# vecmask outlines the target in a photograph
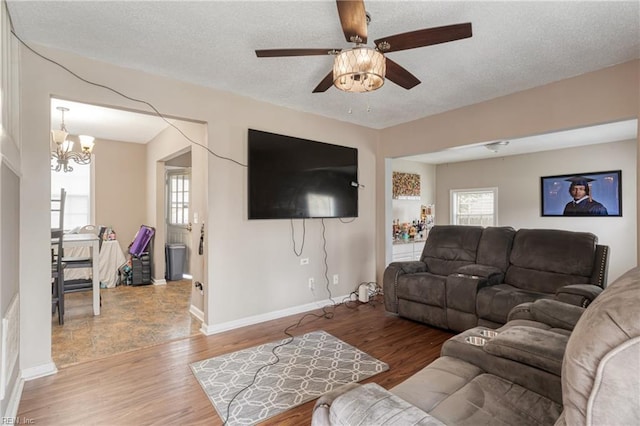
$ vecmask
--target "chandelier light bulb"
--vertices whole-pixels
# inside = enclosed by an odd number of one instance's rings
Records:
[[[91,136],[85,135],[79,135],[80,142],[82,150],[91,152],[93,148],[95,138]]]

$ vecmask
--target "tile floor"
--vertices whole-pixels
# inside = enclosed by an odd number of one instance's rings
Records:
[[[133,350],[171,340],[183,338],[198,334],[202,323],[189,313],[191,289],[191,280],[169,281],[166,285],[124,286],[101,290],[102,299],[101,316],[92,315],[92,292],[72,293],[65,295],[65,323],[61,327],[58,323],[57,311],[52,317],[52,356],[57,368]]]

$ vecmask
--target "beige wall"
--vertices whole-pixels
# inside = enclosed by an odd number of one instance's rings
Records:
[[[541,228],[591,232],[597,235],[600,243],[610,246],[609,283],[637,264],[636,248],[637,230],[636,218],[637,206],[636,163],[637,141],[610,143],[523,155],[508,156],[475,161],[438,165],[436,173],[437,191],[436,224],[450,224],[450,190],[489,187],[498,187],[498,225],[517,228]],[[622,217],[540,217],[540,177],[544,176],[608,170],[622,170]]]
[[[384,196],[390,184],[388,169],[389,162],[384,159],[437,151],[447,148],[481,142],[521,137],[638,117],[640,97],[640,60],[633,61],[477,104],[385,129],[380,132],[380,142],[377,159],[376,188],[378,199],[377,210],[389,214]],[[381,280],[391,243],[384,230],[391,217],[379,217],[377,221],[377,278]],[[443,204],[436,199],[436,205]]]
[[[384,218],[386,182],[385,158],[407,155],[475,142],[528,135],[638,116],[638,61],[618,66],[381,131],[377,131],[260,102],[218,91],[96,62],[67,53],[37,46],[39,51],[63,63],[87,79],[117,88],[130,96],[147,100],[167,115],[206,122],[207,145],[219,154],[245,162],[247,127],[359,148],[359,181],[366,186],[360,189],[359,218],[351,223],[325,219],[329,276],[340,274],[340,285],[330,287],[333,296],[350,293],[361,281],[373,281],[377,271],[380,278],[384,265],[384,230],[388,218]],[[230,162],[207,155],[207,232],[205,322],[210,328],[283,310],[325,299],[322,224],[321,220],[308,220],[304,256],[310,259],[309,265],[301,266],[292,249],[289,221],[248,221],[246,207],[246,169]],[[21,367],[35,370],[50,363],[50,343],[49,292],[40,285],[49,279],[48,253],[49,229],[49,156],[47,140],[50,127],[49,97],[53,95],[79,101],[129,109],[145,109],[105,90],[79,81],[60,69],[22,49],[22,190],[28,190],[28,196],[22,196],[21,220],[31,225],[21,229],[21,256],[29,256],[29,265],[21,268],[21,297],[26,310],[43,313],[32,317],[22,336]],[[152,197],[160,185],[157,180],[159,164],[151,161],[147,155],[147,220],[153,220],[162,203]],[[316,294],[311,294],[306,286],[308,277],[316,278]],[[301,223],[297,220],[294,225],[300,231]]]
[[[139,228],[144,222],[146,211],[146,148],[144,144],[130,143],[97,139],[94,150],[95,192],[96,224],[111,227],[116,231],[118,241],[125,255],[130,244]]]
[[[39,51],[63,63],[87,79],[111,86],[133,97],[148,100],[167,116],[184,118],[206,123],[207,145],[218,154],[246,163],[247,128],[253,128],[358,148],[360,181],[367,186],[359,191],[359,218],[351,223],[325,219],[329,275],[340,274],[340,285],[330,287],[333,296],[348,294],[362,281],[373,281],[375,274],[375,153],[378,136],[377,131],[260,102],[218,91],[96,62],[67,53],[37,46]],[[308,220],[304,256],[310,259],[309,265],[301,266],[292,249],[289,220],[248,221],[246,207],[246,168],[205,154],[194,149],[206,162],[207,212],[206,263],[205,324],[210,327],[301,306],[314,305],[315,300],[325,300],[322,225],[321,220]],[[28,123],[23,125],[25,183],[30,189],[31,204],[21,219],[33,224],[21,237],[21,253],[31,257],[30,267],[23,271],[21,295],[28,310],[43,313],[22,337],[24,344],[23,367],[38,371],[50,362],[50,319],[47,314],[51,294],[39,284],[48,280],[49,187],[50,177],[47,139],[50,127],[49,100],[51,95],[77,101],[135,110],[144,108],[103,89],[80,82],[62,70],[22,50],[22,111]],[[158,181],[161,155],[147,153],[147,222],[155,221],[162,204],[155,194],[161,185]],[[312,294],[307,287],[308,276],[316,279],[316,294]],[[300,232],[302,222],[296,221],[295,226]]]
[[[209,178],[208,182],[209,210],[208,257],[209,277],[215,277],[220,285],[209,286],[209,324],[222,324],[249,316],[255,316],[325,299],[329,296],[325,289],[322,234],[322,222],[317,219],[306,221],[306,238],[303,257],[310,258],[309,265],[302,266],[293,252],[290,220],[247,220],[247,182],[245,169],[210,156]],[[232,114],[225,113],[215,125],[209,127],[209,144],[213,142],[224,148],[224,154],[246,162],[247,129],[251,128],[325,142],[358,148],[359,168],[359,181],[366,186],[359,190],[359,218],[351,223],[344,223],[335,219],[325,220],[329,278],[338,273],[341,284],[328,286],[333,296],[349,294],[360,282],[373,280],[375,275],[374,235],[375,205],[375,148],[377,141],[377,131],[305,113],[274,107],[266,107],[263,103],[230,96],[227,111],[236,111]],[[299,249],[301,240],[302,223],[298,219],[294,222]],[[308,277],[315,277],[316,295],[309,292]]]

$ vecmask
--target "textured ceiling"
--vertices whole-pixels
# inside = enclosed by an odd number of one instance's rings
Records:
[[[324,93],[312,94],[312,90],[331,69],[332,57],[257,58],[253,50],[273,48],[347,48],[334,1],[141,1],[10,1],[8,5],[15,30],[26,42],[67,50],[90,58],[231,92],[276,104],[374,128],[383,128],[592,71],[640,57],[640,2],[518,1],[503,2],[367,1],[364,5],[373,18],[368,31],[371,40],[412,30],[468,22],[473,24],[473,38],[406,51],[390,53],[389,57],[413,73],[423,83],[408,91],[388,81],[379,91],[367,94],[347,94],[333,88]]]

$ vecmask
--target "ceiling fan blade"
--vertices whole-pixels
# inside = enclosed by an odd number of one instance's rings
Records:
[[[375,40],[375,45],[385,53],[398,51],[433,45],[471,37],[472,35],[472,28],[471,23],[466,23],[425,29],[395,35]],[[390,47],[381,46],[380,43],[387,43]]]
[[[333,71],[330,71],[324,78],[316,87],[313,91],[313,93],[317,93],[324,92],[330,88],[333,84]]]
[[[363,0],[337,0],[337,6],[342,28],[346,39],[349,42],[354,42],[352,37],[357,35],[360,39],[359,43],[365,44],[367,41],[367,18]]]
[[[404,68],[388,58],[384,58],[386,59],[386,70],[385,77],[396,84],[408,90],[412,88],[421,83],[416,77]]]
[[[341,49],[330,49],[332,48],[325,49],[320,48],[316,49],[270,49],[256,50],[255,52],[257,57],[280,57],[301,56],[324,55],[334,54],[340,52]]]

